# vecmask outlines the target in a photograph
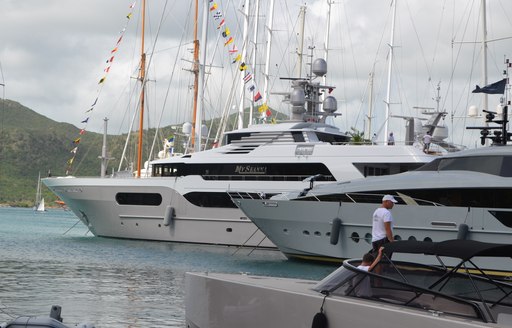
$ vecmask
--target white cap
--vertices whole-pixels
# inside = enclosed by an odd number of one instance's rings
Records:
[[[394,196],[388,194],[384,196],[382,200],[383,201],[390,201],[394,203],[395,203],[399,202],[394,198]]]

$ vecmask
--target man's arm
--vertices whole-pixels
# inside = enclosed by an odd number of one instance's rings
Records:
[[[392,242],[393,242],[393,235],[391,226],[391,222],[384,222],[385,232],[386,230],[386,235],[389,241]]]

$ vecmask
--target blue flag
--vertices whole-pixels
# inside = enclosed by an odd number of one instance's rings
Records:
[[[477,85],[476,86],[475,90],[472,91],[472,93],[476,93],[497,94],[503,94],[507,83],[507,79],[505,78],[497,82],[485,86],[481,88]]]

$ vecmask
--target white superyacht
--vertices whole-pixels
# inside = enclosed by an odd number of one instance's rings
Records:
[[[179,157],[175,156],[151,162],[151,177],[139,178],[131,176],[79,177],[70,176],[45,178],[43,183],[62,200],[96,236],[134,239],[226,245],[275,247],[242,212],[235,206],[226,192],[230,190],[244,191],[261,190],[270,195],[308,187],[311,182],[306,178],[317,175],[318,182],[332,182],[376,175],[395,174],[417,168],[437,157],[437,153],[424,153],[420,144],[413,142],[423,131],[414,131],[414,124],[409,121],[409,141],[393,146],[370,144],[350,144],[351,137],[325,122],[328,116],[336,115],[336,99],[331,96],[325,97],[322,104],[320,96],[332,87],[320,85],[311,77],[307,79],[292,79],[292,91],[288,96],[294,114],[290,122],[257,125],[227,133],[224,142],[224,146]],[[325,60],[316,60],[311,67],[316,76],[324,76],[327,70]],[[436,126],[443,114],[439,113],[429,121],[431,128]]]
[[[320,185],[305,189],[270,197],[256,197],[252,194],[231,192],[234,201],[244,212],[278,247],[287,257],[310,260],[333,261],[360,256],[371,248],[372,212],[381,205],[383,195],[392,194],[398,201],[392,211],[394,219],[393,230],[395,240],[439,241],[457,238],[488,242],[511,243],[512,236],[512,146],[507,144],[512,135],[507,129],[508,120],[494,119],[495,113],[489,112],[490,122],[501,123],[497,126],[483,128],[482,143],[490,137],[493,141],[493,146],[461,151],[439,157],[419,169],[391,176],[372,177]],[[507,117],[508,110],[506,105],[503,109],[503,117]],[[497,269],[501,263],[493,263]],[[491,135],[488,130],[496,130]]]

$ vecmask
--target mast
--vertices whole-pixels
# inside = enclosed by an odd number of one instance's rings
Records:
[[[372,132],[372,121],[373,101],[373,94],[374,74],[372,70],[369,75],[369,86],[368,107],[368,118],[367,116],[368,122],[368,132],[367,137],[369,141],[373,137]]]
[[[256,0],[256,3],[254,27],[253,41],[254,45],[252,57],[252,64],[253,80],[256,81],[256,66],[257,44],[258,27],[259,15],[259,0]],[[249,123],[247,124],[252,124],[254,107],[254,91],[255,93],[254,89],[251,93],[250,109],[249,116]]]
[[[204,77],[205,73],[206,53],[206,45],[208,26],[208,15],[209,9],[207,0],[203,0],[202,36],[199,53],[201,54],[201,60],[198,59],[197,64],[198,71],[197,100],[197,108],[195,116],[195,120],[196,120],[194,128],[195,130],[195,138],[194,151],[198,152],[202,149],[201,145],[202,141],[202,122],[204,102],[204,86],[205,81]]]
[[[194,42],[193,66],[192,71],[194,74],[194,82],[193,105],[192,130],[191,137],[191,145],[192,149],[196,149],[195,142],[196,144],[196,129],[198,98],[198,91],[199,69],[199,51],[198,28],[198,0],[195,0],[194,26],[194,39],[193,44]],[[200,139],[198,142],[200,143]]]
[[[141,178],[142,151],[143,129],[144,107],[145,83],[145,66],[146,58],[144,50],[145,23],[145,8],[146,0],[143,0],[142,5],[142,18],[141,47],[141,59],[139,77],[141,84],[140,103],[139,107],[140,112],[139,131],[138,149],[137,158],[137,172],[136,177]]]
[[[105,177],[109,160],[114,158],[112,158],[108,157],[107,144],[107,132],[108,120],[105,116],[104,121],[104,131],[103,136],[102,151],[101,156],[98,157],[101,159],[101,170],[100,175],[103,179]]]
[[[299,18],[300,22],[299,33],[299,47],[297,51],[298,57],[297,73],[297,77],[300,78],[301,77],[302,69],[303,54],[304,32],[305,20],[306,10],[306,6],[301,6],[300,9]]]
[[[269,83],[270,77],[269,79],[270,58],[271,54],[272,34],[273,23],[274,5],[274,0],[270,0],[269,13],[267,29],[266,48],[266,57],[265,62],[264,77],[265,81],[264,82],[263,103],[267,103],[268,99],[269,89]]]
[[[242,57],[242,62],[245,62],[246,58],[246,53],[248,38],[248,24],[249,8],[250,2],[249,0],[245,0],[244,9],[244,19],[243,42]],[[240,100],[238,118],[238,129],[243,129],[244,109],[244,103],[245,87],[244,83],[241,83],[241,86],[240,93],[241,91]],[[241,71],[241,81],[244,76],[244,71]]]
[[[481,4],[482,10],[481,9],[482,31],[482,85],[486,86],[488,84],[488,80],[487,75],[488,75],[487,66],[487,36],[486,13],[486,0],[481,0]],[[485,93],[483,93],[483,103],[482,105],[484,110],[489,110],[488,105],[488,95]],[[489,126],[487,122],[484,117],[484,122],[485,126]],[[487,146],[488,144],[488,139],[484,139]]]
[[[324,44],[324,59],[327,64],[328,62],[329,43],[330,37],[330,29],[331,13],[332,5],[334,2],[330,0],[327,0],[328,8],[327,17],[326,30],[326,34]],[[322,78],[323,84],[324,85],[326,85],[326,76],[325,74]],[[323,99],[324,95],[322,95]]]
[[[394,43],[394,31],[395,27],[396,7],[396,0],[392,1],[393,8],[391,34],[389,46],[388,68],[387,89],[386,98],[385,125],[384,133],[385,143],[387,146],[388,130],[389,126],[390,106],[391,83],[392,63],[393,59]]]

